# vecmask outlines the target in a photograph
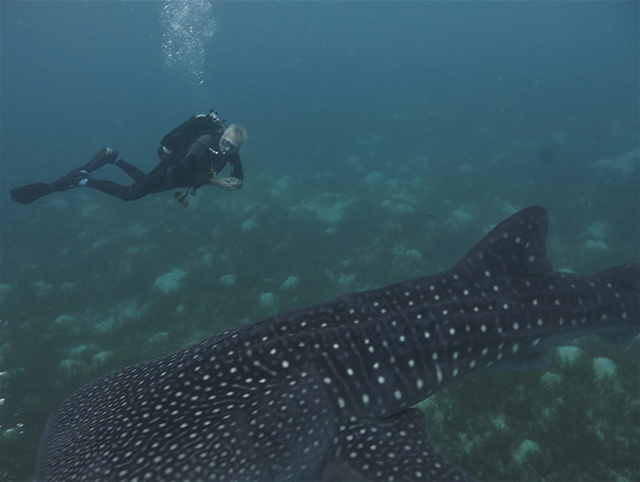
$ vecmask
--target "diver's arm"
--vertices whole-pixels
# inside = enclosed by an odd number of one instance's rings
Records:
[[[219,188],[224,189],[224,179],[226,178],[219,178],[211,177],[210,180],[210,184],[214,186]]]
[[[239,153],[235,153],[230,156],[229,162],[231,171],[230,173],[230,177],[237,179],[242,183],[244,176],[243,169],[240,158]]]

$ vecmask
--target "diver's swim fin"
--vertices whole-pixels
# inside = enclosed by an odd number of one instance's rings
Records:
[[[11,196],[12,200],[22,204],[29,204],[54,191],[49,184],[41,183],[35,183],[11,190]]]

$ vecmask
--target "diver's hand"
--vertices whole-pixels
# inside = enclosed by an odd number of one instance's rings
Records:
[[[232,190],[239,189],[242,185],[242,181],[236,178],[232,177],[216,179],[215,178],[211,180],[211,184],[225,190]]]
[[[241,188],[242,184],[242,181],[234,177],[229,177],[223,180],[225,184],[224,189],[226,190],[233,190]]]

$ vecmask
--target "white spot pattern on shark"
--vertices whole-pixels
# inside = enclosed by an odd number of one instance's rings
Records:
[[[475,479],[442,458],[428,442],[423,414],[410,407],[442,388],[477,375],[540,366],[546,348],[593,332],[616,341],[633,338],[640,330],[640,276],[638,264],[619,266],[591,276],[553,272],[545,254],[547,215],[541,207],[523,209],[498,225],[451,269],[427,277],[405,281],[380,289],[344,295],[329,303],[273,317],[256,324],[225,332],[168,356],[119,370],[86,385],[66,400],[49,419],[41,443],[37,473],[38,481],[281,481],[286,480],[471,482]]]

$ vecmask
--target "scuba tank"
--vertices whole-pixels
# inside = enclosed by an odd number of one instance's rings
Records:
[[[193,142],[201,136],[205,134],[210,134],[215,135],[223,133],[226,127],[225,120],[219,118],[218,114],[211,109],[208,115],[203,114],[192,117],[174,129],[163,137],[160,142],[160,147],[158,153],[160,159],[165,159],[168,155],[178,160],[182,159]]]

